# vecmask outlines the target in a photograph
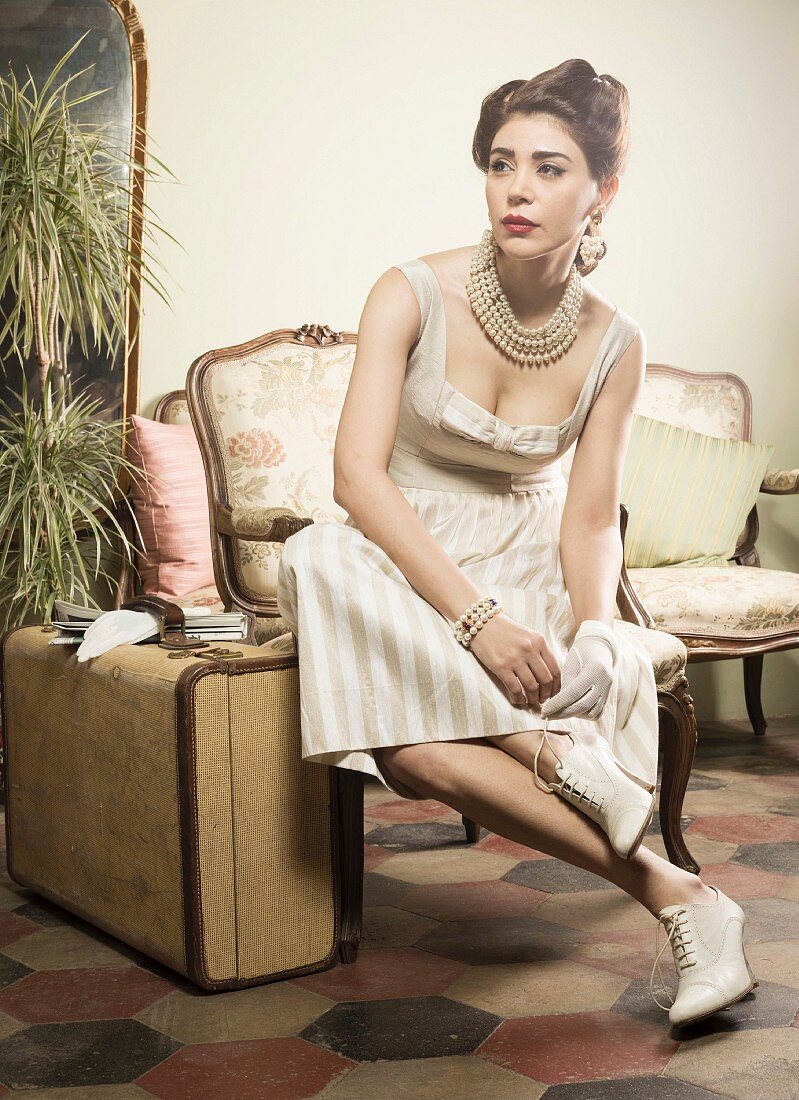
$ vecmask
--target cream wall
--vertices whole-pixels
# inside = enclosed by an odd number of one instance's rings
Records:
[[[265,4],[261,0],[136,0],[147,38],[151,78],[149,121],[154,151],[178,176],[181,184],[153,187],[147,198],[186,251],[163,247],[174,311],[146,293],[142,337],[141,413],[151,415],[160,394],[183,385],[187,368],[197,354],[311,320],[355,331],[366,294],[386,266],[422,254],[476,242],[486,224],[483,177],[473,165],[469,148],[483,95],[508,79],[533,75],[570,57],[583,57],[628,85],[632,104],[632,156],[611,213],[603,225],[609,252],[590,280],[640,323],[648,339],[648,359],[700,371],[727,370],[743,377],[754,395],[753,439],[776,444],[775,464],[799,466],[796,420],[799,393],[797,291],[799,149],[790,132],[799,106],[799,73],[795,64],[799,8],[792,3],[610,1],[602,5],[574,0],[568,5],[462,0],[370,0]],[[763,497],[760,504],[762,565],[799,571],[799,499]],[[745,718],[741,662],[691,667],[691,684],[700,718]],[[799,713],[799,660],[794,652],[766,658],[763,691],[767,716]]]

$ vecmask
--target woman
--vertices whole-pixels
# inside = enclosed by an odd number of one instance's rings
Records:
[[[683,1026],[738,1000],[757,984],[742,949],[744,911],[725,894],[639,845],[652,816],[657,769],[657,697],[651,659],[633,632],[614,630],[615,600],[622,558],[619,518],[621,472],[646,361],[645,340],[635,321],[582,281],[607,251],[598,228],[613,203],[628,154],[628,96],[624,85],[575,58],[528,81],[512,80],[485,98],[475,133],[472,158],[485,175],[489,228],[479,243],[391,266],[374,284],[362,313],[356,357],[338,429],[334,458],[334,499],[349,513],[344,523],[312,524],[286,541],[278,575],[278,608],[298,637],[304,758],[369,772],[402,797],[440,800],[497,833],[603,876],[646,905],[669,933],[679,984],[668,1018]],[[560,457],[576,442],[568,483]]]

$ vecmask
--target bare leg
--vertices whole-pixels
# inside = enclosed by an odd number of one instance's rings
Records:
[[[555,793],[545,793],[536,786],[529,767],[485,738],[378,748],[384,768],[421,795],[441,801],[495,833],[592,872],[620,887],[655,915],[665,904],[715,900],[715,894],[695,875],[677,867],[642,845],[631,860],[626,860],[616,854],[602,828]],[[536,731],[506,736],[531,740],[534,755],[540,734]],[[542,778],[555,778],[546,775],[547,764],[538,770]],[[541,766],[547,745],[538,760]]]

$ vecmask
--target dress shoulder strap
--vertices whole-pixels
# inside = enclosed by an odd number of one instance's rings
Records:
[[[416,340],[420,339],[432,312],[434,289],[431,283],[432,272],[421,259],[415,258],[395,265],[407,278],[414,292],[420,307],[421,317],[419,336]]]
[[[633,341],[639,331],[639,326],[636,321],[620,308],[617,308],[614,322],[608,334],[608,338],[604,353],[601,357],[599,382],[601,386]]]

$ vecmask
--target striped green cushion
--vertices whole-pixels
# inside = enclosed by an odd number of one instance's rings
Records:
[[[760,485],[775,448],[771,445],[723,439],[686,429],[635,413],[622,478],[621,500],[630,513],[625,538],[625,564],[629,568],[675,565],[726,565],[734,553],[747,516],[756,501]]]

